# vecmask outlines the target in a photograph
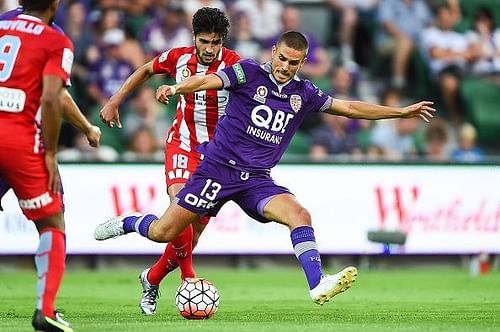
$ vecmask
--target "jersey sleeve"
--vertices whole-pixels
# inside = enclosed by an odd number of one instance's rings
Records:
[[[326,94],[312,83],[306,80],[304,88],[306,92],[307,98],[306,106],[308,112],[316,112],[314,111],[324,112],[330,109],[332,105],[333,99],[332,97]]]
[[[173,59],[172,50],[168,50],[155,57],[153,61],[153,70],[155,74],[158,74],[165,73],[173,77],[175,72],[175,62]]]
[[[227,64],[230,66],[231,66],[236,63],[240,61],[241,59],[241,57],[237,52],[233,51],[232,50],[228,56]]]
[[[254,66],[257,64],[252,60],[243,60],[238,62],[215,73],[216,75],[220,77],[223,83],[223,88],[230,90],[235,88],[240,85],[247,83],[247,78],[250,77],[254,70]]]
[[[49,50],[48,60],[45,66],[43,71],[43,75],[52,75],[60,77],[63,81],[65,86],[69,81],[70,76],[74,58],[73,47],[72,42],[66,37],[58,33],[57,37],[54,41],[53,47]]]

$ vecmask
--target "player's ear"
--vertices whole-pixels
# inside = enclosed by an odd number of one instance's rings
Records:
[[[276,52],[276,45],[273,45],[272,48],[271,53],[271,55],[273,58]]]
[[[307,57],[304,57],[300,64],[300,68],[301,67],[306,63],[307,59]]]

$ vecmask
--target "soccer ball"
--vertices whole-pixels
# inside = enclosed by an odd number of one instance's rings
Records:
[[[176,306],[182,316],[187,319],[207,319],[214,315],[218,308],[220,299],[218,291],[212,282],[202,278],[186,278],[181,284],[177,290],[175,297]]]

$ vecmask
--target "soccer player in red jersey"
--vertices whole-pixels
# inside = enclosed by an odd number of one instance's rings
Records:
[[[65,242],[63,206],[56,154],[62,114],[61,97],[64,85],[70,75],[73,59],[73,45],[69,39],[49,26],[53,19],[59,3],[59,0],[23,0],[25,13],[11,20],[0,21],[0,109],[0,151],[0,173],[12,187],[18,199],[20,207],[27,218],[33,220],[40,235],[39,244],[35,254],[35,262],[38,275],[37,290],[37,303],[32,322],[34,329],[42,331],[73,331],[55,310],[55,300],[65,269]]]
[[[192,22],[195,46],[181,47],[168,50],[136,70],[110,99],[100,113],[102,121],[112,128],[115,124],[121,129],[118,107],[127,95],[155,74],[166,74],[180,82],[191,76],[214,73],[239,61],[240,57],[237,53],[222,46],[230,25],[227,17],[220,9],[204,7],[195,12]],[[165,161],[166,186],[171,202],[201,161],[201,155],[194,149],[201,143],[212,139],[218,118],[224,113],[229,93],[223,90],[212,90],[179,96],[175,120],[166,140]],[[182,279],[195,277],[192,264],[192,251],[196,244],[200,235],[209,221],[209,216],[186,228],[175,240],[168,243],[164,253],[155,264],[141,273],[140,280],[143,287],[143,293],[140,303],[141,312],[148,315],[155,314],[160,281],[169,273],[180,266]]]
[[[86,135],[89,143],[92,147],[99,147],[101,133],[100,128],[90,123],[87,118],[83,115],[78,106],[67,89],[64,89],[61,100],[63,111],[63,118],[76,128]],[[0,20],[10,20],[24,13],[23,1],[19,1],[19,7],[4,13],[0,15]],[[10,186],[4,178],[0,177],[0,211],[3,211],[1,203],[2,198],[10,188]],[[52,22],[51,27],[63,34],[65,34],[58,25]],[[67,85],[69,85],[69,81],[68,79]]]

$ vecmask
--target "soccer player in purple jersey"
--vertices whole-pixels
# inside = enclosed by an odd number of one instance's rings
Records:
[[[420,117],[427,122],[435,110],[430,101],[424,101],[402,108],[381,106],[357,101],[343,101],[326,95],[309,81],[300,79],[296,74],[306,60],[308,45],[306,39],[301,33],[291,31],[283,34],[273,48],[271,62],[260,65],[247,59],[213,74],[202,76],[193,76],[173,86],[161,86],[157,92],[157,100],[168,104],[168,96],[212,89],[227,89],[230,93],[225,116],[219,120],[214,139],[200,146],[198,150],[206,156],[196,171],[161,218],[151,215],[126,215],[114,218],[98,226],[93,236],[99,241],[132,232],[136,232],[156,242],[169,242],[188,225],[205,215],[214,216],[227,201],[233,200],[251,217],[262,222],[274,221],[289,226],[293,248],[306,276],[312,300],[318,304],[323,304],[336,295],[350,288],[357,275],[356,267],[348,267],[334,275],[323,275],[321,261],[312,226],[310,214],[287,188],[277,185],[270,176],[270,169],[276,165],[306,114],[316,111],[353,118],[375,119]]]
[[[86,135],[89,143],[92,147],[98,147],[99,145],[101,133],[100,128],[90,123],[80,110],[78,106],[67,89],[64,89],[62,96],[63,118],[76,128]],[[23,1],[19,1],[19,7],[15,8],[0,15],[0,20],[7,20],[15,18],[24,13],[24,10],[22,6]],[[4,178],[0,177],[0,211],[3,211],[1,200],[11,187]],[[52,21],[51,27],[60,33],[64,34],[63,30],[56,24]],[[71,82],[67,82],[68,87]]]

